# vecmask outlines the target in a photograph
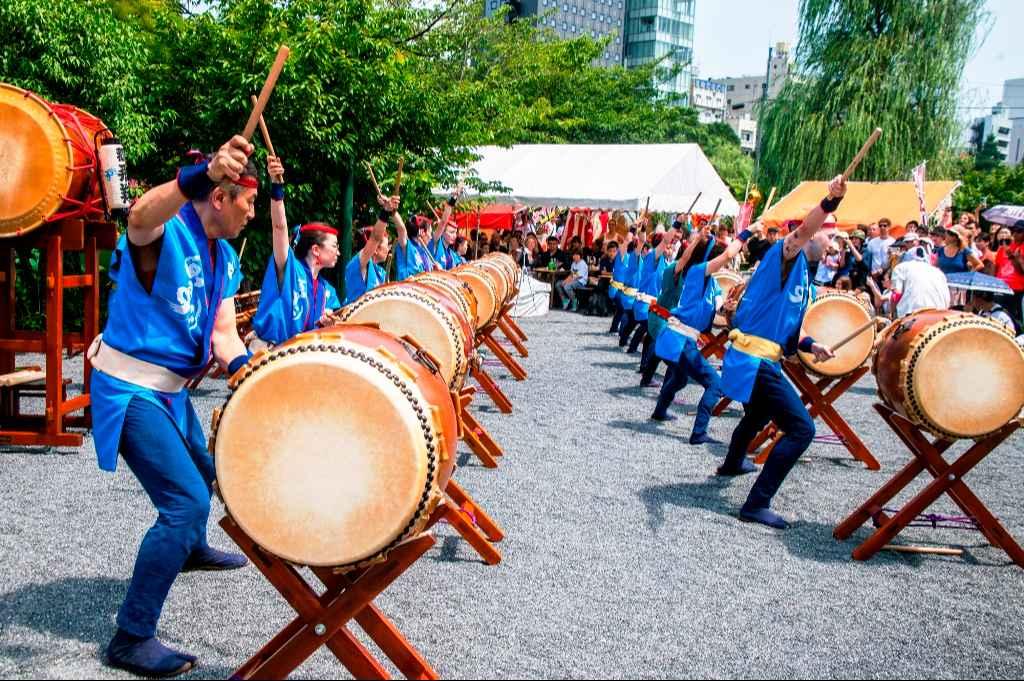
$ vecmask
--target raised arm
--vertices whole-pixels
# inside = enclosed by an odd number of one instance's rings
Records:
[[[361,272],[365,278],[369,264],[375,251],[386,236],[387,224],[384,215],[388,214],[391,219],[398,211],[399,199],[396,195],[388,199],[378,195],[377,199],[382,209],[366,243],[359,254]]]
[[[723,253],[718,255],[707,264],[705,272],[706,276],[710,276],[730,263],[738,255],[754,232],[749,229],[742,231],[735,239],[733,239]]]
[[[284,203],[284,170],[279,158],[274,156],[268,156],[268,173],[272,183],[271,194],[272,244],[277,277],[280,284],[287,261],[290,248],[287,221]]]
[[[435,243],[441,239],[448,224],[454,208],[464,189],[464,184],[460,181],[451,195],[445,204],[441,218],[435,225],[433,236]]]
[[[966,258],[969,271],[976,272],[983,270],[985,266],[983,262],[971,251],[967,249]]]
[[[837,176],[829,184],[829,196],[816,206],[808,213],[800,227],[786,236],[783,249],[784,258],[789,261],[796,257],[804,247],[820,229],[827,215],[835,210],[846,191],[846,185],[841,176]]]
[[[700,229],[694,229],[683,253],[677,261],[674,270],[675,277],[678,278],[681,273],[691,259],[696,249],[697,245],[703,241],[708,235],[708,227],[705,226]]]
[[[154,187],[137,200],[129,213],[127,235],[130,242],[138,246],[146,246],[162,236],[165,223],[179,211],[184,203],[192,198],[201,198],[210,192],[214,185],[225,179],[236,180],[241,176],[253,147],[243,137],[236,135],[221,147],[210,162],[198,165],[194,171],[185,168],[175,180]]]

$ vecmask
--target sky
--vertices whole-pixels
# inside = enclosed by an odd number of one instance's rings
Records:
[[[764,74],[766,65],[768,48],[778,42],[789,42],[795,49],[799,20],[799,0],[696,0],[694,59],[701,78]],[[1024,23],[1024,0],[988,0],[986,4],[990,15],[988,31],[979,28],[976,42],[977,46],[965,69],[961,91],[961,114],[964,119],[984,115],[1001,99],[1003,80],[1024,77],[1024,41],[1019,32]]]

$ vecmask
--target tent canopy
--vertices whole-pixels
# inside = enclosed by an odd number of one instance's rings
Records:
[[[521,210],[521,206],[506,204],[491,204],[480,208],[479,213],[476,211],[460,212],[455,215],[455,222],[460,229],[474,229],[478,227],[484,230],[511,230],[513,226],[516,212]]]
[[[519,145],[508,148],[489,146],[475,149],[481,157],[471,168],[480,180],[500,183],[510,191],[485,194],[501,201],[550,206],[557,205],[600,209],[643,210],[649,198],[651,211],[681,212],[688,209],[699,191],[702,197],[694,208],[696,212],[711,213],[720,198],[719,215],[736,215],[740,208],[698,144],[653,144],[649,145]]]
[[[856,229],[859,224],[868,225],[884,217],[889,218],[892,224],[891,234],[898,236],[902,234],[904,225],[911,220],[920,222],[921,218],[919,201],[913,181],[900,182],[848,182],[846,195],[836,213],[838,226],[847,231]],[[827,182],[804,181],[771,208],[760,220],[768,226],[783,227],[791,220],[802,220],[828,193]],[[930,217],[945,206],[960,183],[953,181],[925,182],[925,211]]]

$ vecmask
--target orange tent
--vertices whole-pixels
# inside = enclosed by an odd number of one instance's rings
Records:
[[[851,231],[861,224],[868,225],[885,216],[891,220],[893,228],[890,233],[894,236],[902,236],[904,224],[912,220],[920,222],[920,206],[914,182],[848,182],[847,193],[836,213],[838,226],[845,231]],[[800,220],[827,195],[827,182],[805,181],[775,204],[760,220],[767,226],[785,227],[790,220]],[[954,181],[925,181],[925,207],[927,215],[932,216],[951,200],[951,195],[961,183]]]

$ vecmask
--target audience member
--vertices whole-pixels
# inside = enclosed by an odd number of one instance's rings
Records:
[[[939,309],[948,309],[950,305],[950,290],[944,274],[928,262],[928,256],[924,247],[920,245],[912,245],[903,256],[901,262],[894,267],[890,275],[887,296],[890,309],[895,309],[897,317],[902,317],[915,311],[928,308]],[[904,244],[915,244],[917,240],[909,241],[905,240]]]
[[[970,271],[977,271],[983,269],[983,263],[968,249],[969,241],[968,233],[964,227],[954,226],[947,230],[944,246],[937,251],[935,265],[946,275]]]
[[[587,265],[582,259],[580,251],[576,250],[572,254],[572,259],[570,267],[570,276],[555,283],[555,287],[561,299],[563,311],[571,307],[573,312],[578,310],[578,302],[575,291],[586,286],[589,278],[589,269]]]

